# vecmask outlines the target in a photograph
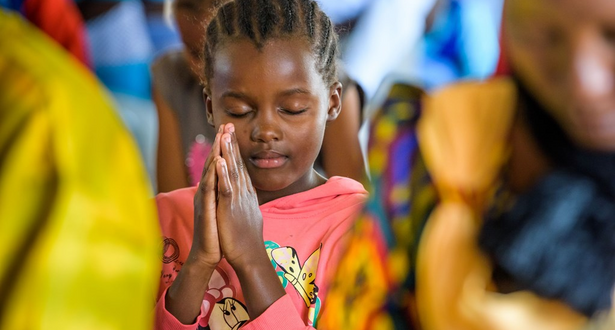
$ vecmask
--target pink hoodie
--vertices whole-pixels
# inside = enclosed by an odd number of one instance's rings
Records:
[[[242,329],[311,329],[325,304],[328,285],[329,268],[335,267],[343,248],[344,238],[368,195],[361,184],[351,179],[340,177],[332,177],[324,184],[311,190],[277,199],[260,206],[263,217],[265,245],[271,261],[287,293],[273,304],[255,320],[249,321],[239,281],[234,271],[226,261],[222,260],[211,277],[208,290],[204,298],[200,314],[195,324],[182,325],[164,306],[166,290],[176,277],[189,253],[193,234],[193,199],[197,187],[176,190],[172,192],[158,195],[156,199],[164,241],[163,269],[161,273],[159,295],[156,307],[156,329],[192,329],[209,326],[211,330]]]

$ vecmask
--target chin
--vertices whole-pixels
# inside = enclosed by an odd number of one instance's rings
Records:
[[[265,178],[258,180],[252,179],[252,183],[254,188],[259,191],[265,191],[270,192],[279,191],[289,187],[291,183],[284,181],[271,178]]]
[[[600,135],[600,132],[591,132],[585,131],[585,132],[574,134],[574,139],[577,144],[583,148],[599,152],[615,152],[615,132],[610,134],[605,133]]]

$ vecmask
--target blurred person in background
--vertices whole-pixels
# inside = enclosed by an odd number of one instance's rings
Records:
[[[419,54],[415,64],[410,69],[411,73],[424,89],[431,90],[460,80],[477,79],[481,80],[493,76],[499,56],[499,30],[503,0],[438,0],[426,20],[426,31],[421,42]]]
[[[396,0],[373,1],[369,0],[320,0],[324,9],[331,17],[344,37],[343,60],[349,75],[354,78],[365,91],[368,101],[376,96],[378,90],[383,83],[387,83],[387,77],[391,76],[397,79],[401,77],[412,81],[428,90],[461,79],[483,79],[488,77],[494,72],[499,54],[498,36],[503,0],[416,0],[412,1]],[[383,86],[385,94],[388,86]]]
[[[152,101],[149,65],[156,51],[148,23],[147,3],[139,0],[84,0],[76,2],[86,22],[89,52],[92,62],[92,69],[100,80],[110,92],[116,109],[135,139],[154,188],[155,186],[155,155],[158,122],[154,105]]]
[[[494,79],[483,83],[467,82],[446,87],[427,97],[407,86],[394,86],[373,125],[369,164],[383,170],[393,163],[405,163],[400,172],[381,172],[385,180],[372,188],[372,196],[383,193],[386,198],[370,200],[365,215],[358,221],[345,259],[340,264],[335,287],[330,291],[328,310],[321,319],[322,328],[335,329],[495,329],[613,329],[613,292],[615,281],[615,170],[615,24],[615,3],[601,0],[509,0],[505,2],[503,44],[512,77]]]
[[[102,87],[85,67],[51,39],[17,15],[0,11],[0,135],[0,329],[152,329],[151,308],[156,289],[160,234],[146,174],[134,142],[115,113]]]
[[[332,17],[333,22],[339,26],[343,34],[347,34],[342,41],[342,58],[347,74],[355,80],[365,93],[367,100],[372,98],[386,76],[403,66],[410,66],[410,59],[412,53],[424,34],[426,18],[434,6],[437,0],[386,0],[382,1],[364,0],[319,0],[325,12]]]
[[[53,39],[85,65],[89,67],[92,63],[88,52],[87,35],[83,19],[75,3],[71,0],[0,0],[0,7],[20,13],[25,18],[44,32]]]
[[[158,114],[159,128],[157,152],[157,184],[159,192],[166,192],[198,183],[203,166],[215,134],[214,128],[207,123],[205,104],[203,96],[201,55],[205,39],[205,28],[214,15],[215,9],[227,1],[223,0],[176,0],[171,3],[172,15],[181,36],[183,47],[165,52],[153,62],[151,69],[153,79],[152,94]]]

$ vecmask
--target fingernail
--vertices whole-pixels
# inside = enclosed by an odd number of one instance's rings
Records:
[[[231,138],[229,134],[225,134],[224,136],[223,134],[223,139],[226,143],[230,143],[231,142]]]
[[[223,129],[224,124],[222,124],[219,126],[218,133],[220,133],[224,130]]]
[[[228,131],[229,133],[233,133],[235,131],[234,126],[233,124],[228,124]]]

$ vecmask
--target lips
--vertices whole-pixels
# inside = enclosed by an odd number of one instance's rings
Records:
[[[276,151],[261,151],[255,153],[250,156],[249,160],[252,164],[258,168],[265,169],[272,169],[280,167],[284,165],[288,161],[288,157],[285,155]]]

